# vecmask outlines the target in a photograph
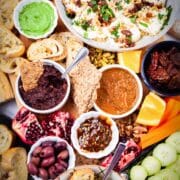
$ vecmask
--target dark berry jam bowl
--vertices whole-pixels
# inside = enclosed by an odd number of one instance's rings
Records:
[[[37,96],[36,94],[41,92],[34,90],[34,92],[31,92],[31,90],[27,93],[28,99],[24,96],[26,96],[26,92],[24,92],[22,86],[21,75],[19,74],[16,81],[16,94],[18,99],[21,104],[29,110],[35,113],[40,114],[48,114],[56,111],[63,107],[67,101],[70,93],[70,79],[68,75],[66,75],[65,79],[62,79],[63,83],[63,85],[59,80],[56,86],[56,82],[48,83],[47,82],[47,87],[45,86],[42,92],[46,91],[49,92],[44,94],[46,95],[41,94],[39,98],[40,98],[41,105],[38,104],[39,100],[34,99],[36,100],[31,99],[31,94],[35,96],[34,98],[38,97]],[[52,71],[52,67],[54,70],[56,75],[58,75],[58,81],[61,77],[61,73],[62,75],[65,71],[65,69],[59,64],[51,60],[39,60],[43,62],[44,67],[50,67],[49,72],[51,73]],[[39,81],[42,80],[41,84],[45,83],[42,75],[39,79]],[[56,89],[54,91],[52,90],[48,86],[55,86],[52,88]],[[53,78],[52,81],[56,81]],[[45,69],[43,73],[44,75],[45,71]],[[32,102],[35,104],[30,104]],[[62,96],[61,93],[61,89],[62,91]],[[52,74],[48,75],[51,76],[51,75]],[[51,80],[48,81],[51,82]],[[38,85],[39,87],[39,82]],[[65,83],[65,88],[64,86]],[[55,99],[58,98],[60,99]],[[41,101],[42,98],[42,103]],[[43,103],[44,100],[44,105]]]
[[[163,97],[172,96],[176,96],[180,95],[180,57],[179,59],[180,51],[180,42],[176,41],[164,41],[154,45],[148,49],[143,58],[141,68],[141,75],[144,82],[148,88],[150,90]]]

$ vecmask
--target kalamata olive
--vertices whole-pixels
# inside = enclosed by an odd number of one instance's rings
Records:
[[[58,154],[57,158],[60,159],[64,160],[68,158],[69,154],[68,150],[64,150],[62,151]]]
[[[51,141],[46,141],[42,143],[41,146],[44,147],[50,146],[51,148],[53,146],[55,142]]]
[[[68,167],[68,163],[60,159],[58,159],[58,163],[61,164],[66,170]]]
[[[28,165],[28,172],[32,175],[37,175],[38,174],[38,170],[36,166],[32,163],[30,163],[32,162],[28,163],[27,167]]]
[[[44,158],[41,163],[41,166],[44,167],[48,167],[54,163],[55,162],[55,158],[53,155],[52,157]]]
[[[58,173],[61,173],[65,171],[65,168],[59,163],[55,163],[55,165],[54,165],[56,169],[57,174]]]
[[[51,179],[52,179],[56,178],[57,174],[56,176],[56,170],[55,166],[51,166],[48,170],[49,175]]]
[[[58,151],[66,149],[67,145],[65,142],[57,142],[54,146],[54,148]]]
[[[38,157],[33,156],[31,157],[31,161],[34,165],[38,166],[40,161],[40,158]]]
[[[39,177],[43,179],[43,180],[47,180],[48,178],[48,172],[43,168],[39,168]]]
[[[33,152],[33,156],[39,156],[40,152],[41,152],[42,148],[43,147],[39,146],[35,148]]]
[[[42,149],[40,155],[41,158],[46,158],[54,155],[54,148],[52,147],[46,147]]]

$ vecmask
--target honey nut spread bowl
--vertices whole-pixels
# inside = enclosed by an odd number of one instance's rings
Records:
[[[131,76],[136,84],[136,90],[133,88],[130,89],[131,92],[132,90],[136,91],[136,97],[133,104],[132,105],[128,110],[122,113],[117,114],[113,114],[109,112],[108,112],[103,109],[98,105],[97,106],[98,94],[97,92],[97,99],[94,105],[95,110],[99,112],[105,116],[108,116],[114,119],[124,118],[125,117],[133,113],[139,106],[142,100],[143,94],[143,89],[141,81],[137,75],[130,69],[124,66],[120,65],[108,65],[104,67],[100,69],[99,69],[102,73],[107,71],[116,69],[117,70],[122,70]],[[127,82],[127,79],[125,79],[125,86]],[[121,102],[125,102],[119,100],[118,103]],[[108,82],[110,82],[109,80]],[[118,91],[117,93],[119,93]],[[103,78],[103,75],[102,76]],[[98,93],[98,90],[97,91]]]
[[[32,112],[40,114],[48,114],[56,111],[63,107],[67,101],[69,97],[70,93],[71,86],[70,81],[70,79],[68,75],[65,76],[66,84],[67,82],[67,87],[66,92],[62,100],[63,101],[61,101],[53,107],[48,109],[44,110],[37,109],[32,107],[25,102],[20,92],[20,88],[19,87],[21,78],[21,74],[19,74],[16,80],[15,88],[15,92],[17,96],[18,99],[22,105]],[[59,64],[51,60],[46,59],[46,60],[44,59],[39,61],[43,62],[43,65],[46,65],[54,67],[57,71],[58,70],[62,75],[65,71],[64,67],[63,67]]]
[[[99,159],[106,156],[112,152],[115,148],[119,140],[119,132],[115,122],[109,117],[108,116],[104,116],[100,113],[95,111],[91,111],[80,115],[80,116],[75,122],[71,130],[71,140],[74,147],[78,152],[81,155],[91,159],[91,158],[98,159]],[[79,141],[80,137],[78,137],[78,131],[83,123],[86,123],[89,119],[91,123],[93,119],[98,119],[98,120],[102,122],[103,121],[107,121],[110,127],[111,134],[111,138],[108,144],[101,150],[94,152],[89,150],[83,149],[80,145]],[[94,132],[91,132],[90,133],[99,138],[100,135],[96,134],[97,133],[101,131],[96,131],[95,133],[93,129],[92,131]],[[88,132],[82,134],[86,136],[85,139],[92,140],[92,135],[89,139],[89,137],[87,137]],[[100,139],[101,143],[104,141],[101,137]],[[98,129],[99,129],[97,123],[95,123]],[[101,116],[104,119],[102,120],[101,121]],[[90,143],[85,142],[86,145]],[[104,127],[103,130],[105,129]],[[100,120],[99,119],[100,117]],[[92,129],[92,126],[91,127]]]
[[[67,170],[73,169],[75,167],[75,163],[76,157],[73,149],[66,140],[63,139],[55,136],[45,136],[47,137],[43,137],[38,140],[35,144],[33,144],[28,154],[27,161],[27,165],[30,162],[33,151],[38,147],[44,142],[52,141],[53,142],[62,142],[66,143],[68,152],[69,152],[69,157]],[[32,176],[34,180],[40,180],[43,179],[35,175],[30,175]]]
[[[58,20],[58,16],[56,8],[52,2],[48,0],[21,0],[15,8],[13,14],[13,19],[15,27],[20,33],[21,34],[28,38],[32,39],[36,39],[45,38],[47,37],[53,32],[57,25]],[[20,20],[20,16],[25,16],[22,18]],[[33,3],[38,3],[36,4]],[[32,27],[29,26],[31,25]]]

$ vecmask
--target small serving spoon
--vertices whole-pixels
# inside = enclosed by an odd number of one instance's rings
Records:
[[[117,149],[116,149],[114,154],[113,157],[113,158],[108,168],[107,168],[105,173],[103,177],[103,180],[107,180],[108,177],[113,169],[116,165],[120,158],[120,157],[124,150],[126,146],[127,145],[123,142],[119,142]]]
[[[72,63],[66,68],[64,73],[62,74],[61,78],[65,78],[68,73],[82,60],[89,54],[89,50],[85,47],[81,48],[75,57]]]

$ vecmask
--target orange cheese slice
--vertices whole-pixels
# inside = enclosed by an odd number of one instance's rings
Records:
[[[119,64],[127,67],[134,71],[135,73],[139,73],[140,71],[141,62],[142,50],[138,50],[136,51],[129,51],[121,53],[118,53],[118,62]]]
[[[159,125],[160,122],[162,118],[166,108],[166,104],[164,100],[155,94],[151,92],[145,97],[145,98],[140,110],[140,111],[136,120],[137,123],[149,126],[155,126]]]

